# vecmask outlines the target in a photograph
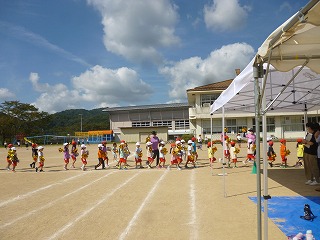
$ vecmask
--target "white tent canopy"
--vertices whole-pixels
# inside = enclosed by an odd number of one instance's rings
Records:
[[[214,114],[222,108],[222,112],[244,112],[255,113],[257,133],[257,159],[260,159],[260,136],[259,123],[261,112],[265,113],[269,111],[290,112],[314,110],[320,108],[320,17],[320,0],[311,0],[308,4],[274,31],[266,40],[259,49],[255,57],[248,65],[234,80],[231,84],[210,107],[210,115]],[[257,204],[258,237],[256,239],[261,240],[261,194],[260,161],[257,161]],[[267,160],[264,156],[264,203],[265,209],[264,233],[265,239],[268,239],[267,223],[268,221],[268,192],[267,169]],[[257,80],[264,75],[260,72],[266,67],[266,72],[262,84]],[[264,113],[263,120],[264,134],[266,131],[266,116]]]
[[[300,67],[296,67],[287,72],[280,72],[271,66],[270,65],[269,73],[266,77],[265,88],[264,94],[266,99],[266,109],[262,109],[263,114],[268,110],[272,112],[301,112],[319,109],[320,107],[320,75],[307,68],[300,69]],[[211,106],[210,114],[220,112],[223,105],[226,113],[238,112],[245,113],[243,112],[254,113],[255,111],[254,94],[254,88],[253,67],[252,69],[253,59],[247,66],[233,81],[229,86]],[[262,82],[260,87],[263,87]]]
[[[297,66],[303,65],[307,61],[306,66],[313,70],[315,72],[320,73],[320,7],[319,0],[312,0],[303,8],[275,30],[265,41],[259,49],[254,63],[261,63],[270,62],[275,69],[286,72]]]

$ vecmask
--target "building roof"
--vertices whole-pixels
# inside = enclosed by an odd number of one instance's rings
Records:
[[[201,86],[196,87],[192,89],[188,89],[187,92],[192,91],[203,91],[220,90],[224,90],[230,85],[233,80],[234,79],[228,79],[230,80],[226,80],[219,82],[217,82]]]
[[[121,107],[107,108],[102,111],[108,112],[112,112],[127,111],[146,110],[151,110],[155,109],[160,110],[160,109],[181,108],[189,108],[189,104],[187,103],[173,103],[169,104],[161,104],[147,105],[131,106]]]

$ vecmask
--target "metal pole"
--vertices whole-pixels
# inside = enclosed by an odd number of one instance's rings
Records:
[[[82,131],[82,115],[84,114],[79,114],[81,118],[81,133]]]
[[[268,191],[268,168],[267,149],[268,149],[267,142],[267,117],[265,113],[262,117],[263,135],[263,180],[263,192],[264,206],[263,204],[264,210],[264,240],[268,240],[268,199],[272,198],[269,196]],[[262,109],[264,109],[266,105],[266,97],[264,93],[262,101]]]
[[[224,191],[224,195],[225,199],[227,197],[226,188],[226,182],[225,178],[226,174],[225,169],[226,162],[225,161],[225,156],[224,151],[226,146],[225,139],[225,130],[224,132],[225,126],[225,110],[223,105],[222,110],[222,116],[223,114],[222,122],[222,126],[223,140],[222,138],[223,144],[223,181]]]
[[[261,72],[259,75],[259,65],[255,64],[253,67],[254,86],[255,100],[255,115],[256,137],[256,159],[255,159],[257,171],[256,175],[257,187],[257,240],[261,240],[262,238],[261,223],[261,183],[260,162],[260,103],[260,92],[259,79]]]
[[[209,130],[211,130],[210,135],[210,145],[211,149],[213,147],[213,143],[212,139],[213,135],[213,129],[212,124],[213,118],[212,120],[213,116],[213,113],[211,113],[210,116],[210,125],[211,129]],[[214,163],[210,163],[211,169],[211,174],[213,177],[213,169],[212,164]]]

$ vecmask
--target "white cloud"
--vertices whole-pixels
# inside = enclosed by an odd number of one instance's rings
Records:
[[[103,68],[102,66],[96,65],[79,76],[72,79],[73,85],[76,90],[81,94],[82,98],[87,101],[105,103],[112,104],[116,104],[122,102],[130,103],[142,101],[148,98],[152,94],[152,89],[150,85],[140,79],[136,71],[125,67],[120,68],[115,70],[111,69]]]
[[[104,27],[104,43],[107,50],[134,62],[143,63],[159,63],[162,59],[159,49],[164,47],[168,47],[179,43],[179,39],[174,32],[174,27],[178,19],[176,6],[171,4],[170,0],[159,0],[155,1],[145,0],[134,1],[122,0],[87,0],[87,2],[95,7],[102,14],[102,23]]]
[[[236,44],[226,45],[221,48],[211,52],[209,56],[205,59],[201,59],[200,57],[194,57],[174,63],[170,66],[164,67],[159,71],[169,79],[170,88],[169,97],[175,101],[185,101],[186,97],[186,90],[194,87],[212,83],[234,78],[235,76],[235,69],[239,68],[242,69],[248,64],[254,55],[254,49],[250,45],[243,43],[234,43]]]
[[[245,25],[248,15],[249,10],[250,12],[250,7],[246,6],[239,6],[239,0],[213,0],[211,5],[205,5],[204,10],[204,20],[207,28],[214,30],[225,31],[232,30],[232,31],[241,29]]]
[[[138,75],[134,70],[126,68],[120,68],[115,70],[104,68],[98,65],[71,79],[73,89],[70,90],[66,85],[62,84],[49,85],[47,82],[43,84],[39,83],[39,77],[37,73],[30,73],[30,80],[32,83],[35,90],[42,93],[33,104],[42,111],[52,113],[66,109],[83,108],[85,104],[94,105],[95,108],[102,107],[112,107],[117,106],[121,103],[124,103],[128,105],[133,102],[143,101],[149,98],[152,93],[152,89],[150,85],[141,80]]]
[[[0,99],[5,101],[8,100],[15,98],[15,94],[11,92],[10,91],[9,89],[5,88],[0,88]]]

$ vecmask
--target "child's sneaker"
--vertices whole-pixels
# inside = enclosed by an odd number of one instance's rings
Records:
[[[37,168],[36,166],[35,171],[38,172],[38,167]]]
[[[176,168],[179,170],[181,170],[181,168],[179,167]]]

